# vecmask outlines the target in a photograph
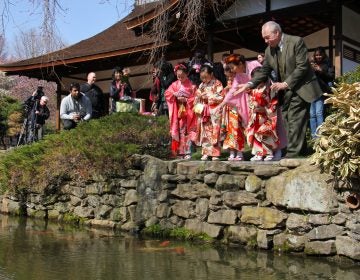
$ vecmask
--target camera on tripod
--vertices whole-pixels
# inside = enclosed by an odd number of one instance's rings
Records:
[[[42,86],[38,86],[37,90],[33,93],[32,98],[27,100],[24,104],[24,110],[26,115],[28,115],[34,108],[34,106],[38,104],[42,96],[43,97],[45,95],[43,91],[43,87]]]
[[[43,91],[43,87],[42,86],[38,86],[37,91],[36,89],[36,94],[34,95],[34,99],[36,100],[40,100],[42,96],[43,96],[45,95]]]
[[[43,86],[38,86],[36,91],[25,101],[23,105],[24,111],[24,119],[21,131],[19,137],[17,147],[21,144],[28,144],[37,141],[36,129],[37,125],[37,119],[38,117],[36,113],[38,109],[40,102],[41,98],[45,95],[43,91]]]

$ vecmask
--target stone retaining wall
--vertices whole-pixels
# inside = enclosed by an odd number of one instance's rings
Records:
[[[0,210],[4,213],[47,219],[71,221],[81,221],[91,226],[102,226],[121,229],[127,231],[135,231],[158,224],[163,228],[185,228],[196,233],[204,233],[211,237],[229,244],[241,244],[266,249],[299,252],[304,252],[309,255],[343,255],[356,260],[360,260],[360,210],[351,210],[344,204],[348,190],[334,187],[332,178],[319,172],[317,168],[302,160],[283,160],[278,163],[222,162],[164,161],[148,156],[135,155],[132,159],[132,167],[115,178],[104,178],[100,176],[91,181],[79,183],[71,182],[58,186],[50,186],[42,193],[29,193],[21,196],[8,193],[0,197]]]

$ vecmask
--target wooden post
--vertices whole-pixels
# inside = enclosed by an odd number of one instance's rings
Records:
[[[207,49],[208,61],[209,59],[212,63],[214,59],[214,38],[213,29],[211,27],[208,29],[207,44]]]
[[[342,43],[343,45],[342,38],[342,5],[341,1],[337,1],[335,7],[335,58],[335,64],[334,62],[335,70],[335,76],[337,77],[342,75]]]
[[[60,131],[60,107],[61,103],[62,87],[60,81],[55,82],[57,83],[56,100],[56,130],[59,131]]]
[[[328,40],[329,40],[328,45],[329,43],[329,59],[332,67],[334,64],[334,44],[333,40],[334,42],[333,30],[333,26],[331,25],[330,24],[328,28],[329,34],[328,32],[329,37]]]

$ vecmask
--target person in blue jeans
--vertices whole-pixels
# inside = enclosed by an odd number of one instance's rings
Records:
[[[330,93],[331,91],[329,84],[333,83],[334,76],[328,57],[323,47],[319,47],[315,49],[311,62],[312,67],[316,75],[322,91],[325,93]],[[316,132],[319,126],[323,123],[324,119],[324,98],[323,96],[311,103],[310,110],[310,126],[312,138],[317,138]]]
[[[317,136],[316,131],[317,133],[317,128],[323,123],[324,119],[324,101],[323,97],[321,97],[315,101],[311,103],[310,110],[310,123],[311,135],[314,140]]]

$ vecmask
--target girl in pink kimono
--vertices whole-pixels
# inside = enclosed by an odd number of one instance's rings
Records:
[[[201,160],[206,161],[208,157],[212,157],[212,160],[218,160],[221,153],[220,131],[221,123],[221,112],[217,112],[217,107],[222,101],[224,97],[222,93],[223,89],[222,83],[213,76],[213,66],[209,63],[205,63],[200,70],[200,78],[202,82],[196,92],[195,106],[194,110],[198,116],[197,121],[198,145],[202,147],[202,156]]]
[[[192,144],[196,139],[196,117],[193,111],[194,100],[196,87],[191,82],[188,78],[188,70],[184,63],[176,65],[174,71],[178,80],[172,83],[165,93],[166,101],[168,105],[170,125],[170,132],[172,140],[171,149],[174,156],[179,156],[185,159],[191,159],[191,154]]]
[[[224,109],[223,124],[223,128],[226,134],[223,146],[224,149],[228,149],[230,153],[228,160],[233,160],[240,161],[244,160],[242,151],[243,151],[245,144],[245,130],[248,123],[249,115],[248,94],[244,92],[237,92],[238,85],[246,83],[250,80],[250,74],[253,68],[260,65],[257,61],[253,62],[246,62],[244,56],[235,54],[230,54],[225,61],[227,66],[235,76],[230,89],[227,92],[223,102],[219,107],[222,108],[227,105]]]

